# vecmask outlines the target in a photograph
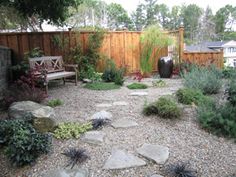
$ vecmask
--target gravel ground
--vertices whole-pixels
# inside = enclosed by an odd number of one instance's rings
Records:
[[[59,168],[64,168],[67,163],[66,158],[61,153],[69,147],[78,147],[86,149],[91,158],[80,166],[89,169],[90,177],[146,177],[156,173],[167,177],[163,169],[166,165],[181,161],[190,163],[193,169],[198,170],[198,176],[205,177],[226,177],[236,173],[236,144],[231,140],[214,136],[203,130],[199,126],[197,122],[194,107],[184,106],[184,114],[180,120],[164,120],[154,116],[146,117],[141,114],[143,106],[145,102],[152,102],[162,95],[170,94],[182,87],[181,79],[166,79],[167,86],[163,88],[147,88],[148,96],[129,96],[130,92],[135,92],[125,87],[117,90],[105,91],[94,91],[83,88],[81,83],[78,87],[71,84],[63,85],[51,88],[49,92],[50,98],[58,98],[64,101],[64,105],[55,108],[58,121],[77,121],[84,122],[95,113],[102,110],[110,111],[113,115],[114,119],[123,118],[129,118],[137,122],[140,126],[124,129],[115,129],[110,126],[103,127],[102,131],[106,133],[105,143],[100,146],[92,145],[84,143],[79,140],[66,140],[68,141],[53,140],[53,153],[40,157],[35,165],[21,169],[10,168],[5,157],[1,153],[0,158],[2,162],[0,166],[1,171],[0,176],[21,176],[40,177],[47,173],[48,170]],[[110,155],[113,147],[118,147],[137,155],[136,148],[140,147],[143,143],[157,144],[169,147],[170,151],[170,155],[167,163],[163,166],[154,163],[144,159],[147,163],[146,166],[121,170],[103,170],[102,167]],[[109,104],[116,101],[126,101],[129,106],[114,106],[106,108],[99,108],[95,106],[104,102]],[[151,85],[151,80],[147,78],[144,82]]]

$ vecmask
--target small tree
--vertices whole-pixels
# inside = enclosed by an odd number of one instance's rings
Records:
[[[141,50],[140,63],[142,75],[144,73],[149,73],[152,71],[153,61],[152,63],[152,58],[154,58],[155,59],[158,55],[161,49],[170,45],[174,43],[174,39],[165,32],[161,30],[159,26],[154,25],[149,27],[148,27],[141,36],[140,40],[141,42],[142,47]]]

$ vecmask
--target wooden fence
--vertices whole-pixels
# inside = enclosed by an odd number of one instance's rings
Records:
[[[0,45],[2,45],[11,48],[13,52],[13,64],[19,63],[23,59],[24,53],[29,51],[36,47],[38,47],[44,51],[45,55],[61,55],[65,57],[69,49],[65,48],[62,51],[55,43],[55,37],[60,37],[62,41],[68,41],[70,47],[75,47],[79,43],[85,51],[88,41],[88,37],[92,32],[85,32],[63,31],[61,32],[40,32],[8,33],[0,33]],[[113,59],[118,67],[125,66],[128,68],[128,72],[132,73],[140,70],[140,53],[141,47],[140,38],[141,32],[121,31],[117,31],[115,32],[107,32],[104,38],[103,43],[100,49],[101,54],[108,57]],[[184,30],[181,26],[177,31],[167,32],[171,35],[176,38],[176,46],[169,48],[171,51],[166,47],[161,50],[159,55],[154,59],[153,66],[153,71],[157,71],[157,60],[161,57],[170,54],[174,57],[176,62],[189,61],[187,62],[195,63],[201,65],[206,65],[210,63],[216,64],[219,68],[223,68],[223,52],[219,52],[201,53],[197,52],[193,53],[188,52],[184,52],[184,41],[183,36]],[[105,62],[100,61],[97,68],[102,68]]]
[[[207,66],[211,64],[213,64],[219,68],[223,68],[224,64],[223,55],[223,50],[222,50],[218,52],[183,52],[182,59],[183,62],[193,63],[202,66]]]
[[[65,31],[63,32],[35,32],[27,33],[29,32],[19,33],[0,33],[0,45],[7,46],[13,50],[13,56],[14,60],[13,64],[19,63],[23,59],[24,53],[29,51],[36,47],[38,47],[44,51],[45,55],[50,55],[54,56],[57,55],[61,55],[65,56],[68,49],[60,50],[55,44],[55,36],[61,36],[62,41],[69,40],[69,46],[73,47],[80,43],[85,50],[88,39],[88,37],[91,32],[78,32],[72,32]],[[102,46],[100,49],[101,54],[113,59],[118,67],[124,66],[128,67],[129,74],[140,70],[140,48],[141,50],[140,38],[141,32],[118,31],[116,32],[107,32],[105,35]],[[175,36],[177,40],[177,45],[174,49],[175,54],[179,57],[179,48],[181,42],[179,41],[180,37],[180,30],[175,31],[169,33],[171,35]],[[159,56],[154,60],[153,71],[157,70],[157,59],[163,56],[168,56],[168,47],[161,49]],[[99,62],[100,69],[103,62]]]

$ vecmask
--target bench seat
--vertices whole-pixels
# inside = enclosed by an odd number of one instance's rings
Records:
[[[62,72],[50,73],[47,74],[47,76],[46,80],[48,81],[57,79],[71,77],[71,76],[75,76],[77,74],[75,72],[63,71]]]

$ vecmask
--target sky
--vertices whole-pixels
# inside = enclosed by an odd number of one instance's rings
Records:
[[[234,6],[236,6],[236,4],[235,0],[159,0],[156,2],[161,3],[163,3],[170,7],[174,6],[175,5],[180,5],[184,3],[188,5],[189,4],[196,4],[200,7],[205,8],[209,5],[212,9],[214,14],[219,8],[220,8],[226,5],[226,4],[230,4]],[[108,3],[108,4],[113,2],[121,4],[126,10],[130,13],[135,10],[137,5],[138,5],[140,1],[141,3],[145,1],[143,0],[103,0]]]

